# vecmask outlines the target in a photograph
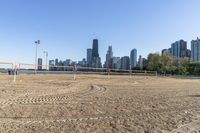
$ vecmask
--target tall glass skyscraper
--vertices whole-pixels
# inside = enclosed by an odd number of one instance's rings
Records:
[[[131,68],[132,68],[136,67],[137,63],[137,50],[135,49],[133,49],[130,54],[130,62]]]
[[[99,57],[98,48],[98,39],[94,39],[93,42],[92,53],[92,57]]]
[[[38,70],[42,70],[42,58],[38,58]]]
[[[98,39],[94,39],[93,41],[92,50],[92,61],[91,66],[94,67],[98,68],[102,67],[101,62],[101,58],[99,57],[98,48]]]
[[[130,67],[130,61],[129,56],[125,56],[121,58],[121,69],[123,69],[128,70]]]
[[[181,41],[176,41],[176,42],[171,44],[172,56],[177,58],[186,57],[187,55],[187,42],[183,40],[179,40]]]
[[[197,40],[192,40],[191,43],[191,50],[192,60],[195,61],[200,61],[200,40],[198,37]]]
[[[88,48],[90,49],[87,49],[87,62],[88,66],[91,66],[92,64],[92,49]]]
[[[112,64],[111,60],[113,57],[113,55],[112,46],[109,46],[108,49],[106,56],[106,60],[105,65],[106,68],[112,68]]]

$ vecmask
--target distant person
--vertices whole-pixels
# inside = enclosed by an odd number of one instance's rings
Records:
[[[8,69],[8,75],[12,75],[12,70]]]

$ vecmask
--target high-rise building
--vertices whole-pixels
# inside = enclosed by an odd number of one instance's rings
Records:
[[[172,56],[176,58],[186,57],[187,46],[187,42],[183,40],[179,40],[181,41],[176,41],[176,42],[171,44],[171,48]]]
[[[198,37],[197,40],[192,40],[191,43],[191,56],[193,61],[200,61],[200,40]]]
[[[186,57],[191,58],[191,50],[189,49],[187,49],[186,53]]]
[[[106,56],[105,67],[108,68],[112,68],[112,64],[111,60],[113,56],[112,46],[109,46],[108,49]]]
[[[54,60],[49,60],[49,69],[50,71],[55,69],[54,68],[53,66],[56,64],[54,64]]]
[[[98,39],[94,39],[93,42],[92,53],[92,57],[99,57],[98,48]]]
[[[171,47],[169,48],[168,49],[169,54],[172,54],[172,48]]]
[[[42,58],[38,58],[38,70],[42,70]]]
[[[141,55],[139,56],[138,65],[141,70],[143,69],[143,59]]]
[[[130,62],[131,68],[132,68],[136,67],[137,63],[137,50],[135,49],[133,49],[130,54]]]
[[[163,56],[171,54],[170,53],[170,48],[168,49],[163,49],[161,53],[162,55]]]
[[[59,60],[57,59],[55,59],[55,66],[59,66]]]
[[[88,48],[90,49],[87,49],[87,63],[89,67],[92,65],[92,49]]]
[[[99,58],[98,47],[98,39],[94,39],[93,42],[92,55],[92,61],[91,66],[94,67],[98,68],[102,67],[101,60],[100,56]]]
[[[64,66],[64,61],[60,60],[58,63],[58,66]],[[59,71],[63,71],[64,69],[64,67],[58,67],[57,70]]]
[[[85,58],[84,57],[82,61],[78,61],[78,62],[77,66],[86,67],[87,63]]]
[[[118,61],[117,59],[116,68],[117,69],[121,69],[122,67],[121,66],[122,62],[121,64],[121,57]]]
[[[118,62],[120,61],[120,57],[112,57],[111,61],[112,67],[112,68],[117,69],[119,69],[121,65],[121,63],[119,63],[120,65],[118,67]]]
[[[55,64],[54,65],[54,60],[49,60],[49,66],[54,66]]]
[[[129,70],[130,66],[130,61],[129,56],[125,56],[121,58],[121,69],[124,69]]]
[[[101,68],[102,66],[101,62],[101,58],[99,57],[93,57],[92,66],[93,67],[97,68]]]
[[[65,64],[64,62],[64,66],[71,66],[73,61],[70,59],[66,59]]]

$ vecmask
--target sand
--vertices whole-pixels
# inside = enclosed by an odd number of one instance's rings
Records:
[[[191,133],[200,132],[200,79],[179,79],[171,78],[149,77],[148,78],[142,77],[114,76],[109,79],[105,76],[89,75],[77,75],[77,79],[73,81],[73,75],[19,75],[16,82],[12,82],[13,76],[0,75],[0,132],[38,133],[82,132],[86,133],[90,132],[95,133],[103,133],[120,132],[125,133],[129,132],[138,133],[176,133],[180,132],[187,133]]]

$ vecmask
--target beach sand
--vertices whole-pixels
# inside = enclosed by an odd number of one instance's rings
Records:
[[[73,75],[18,75],[16,82],[13,82],[13,76],[0,75],[0,132],[37,133],[35,132],[44,133],[49,132],[53,133],[78,132],[108,133],[115,132],[156,133],[181,132],[185,133],[190,132],[200,131],[200,79],[180,79],[170,78],[150,77],[146,78],[142,76],[135,77],[123,76],[112,76],[108,79],[106,76],[90,75],[77,75],[75,80],[73,80]]]

